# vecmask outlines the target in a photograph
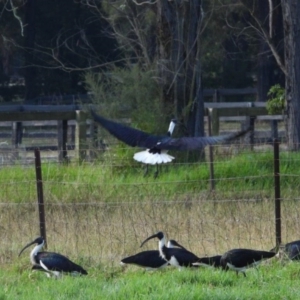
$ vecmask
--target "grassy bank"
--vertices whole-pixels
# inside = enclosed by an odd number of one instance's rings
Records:
[[[295,263],[283,264],[275,260],[267,263],[256,270],[252,269],[248,271],[246,279],[243,275],[236,276],[235,272],[224,272],[220,270],[205,269],[193,270],[186,269],[181,271],[171,268],[155,272],[145,272],[133,267],[125,271],[120,268],[107,270],[91,269],[86,277],[70,277],[66,276],[58,280],[49,279],[40,272],[32,272],[28,270],[21,270],[16,267],[1,269],[0,274],[1,285],[0,290],[0,299],[20,299],[24,300],[47,299],[61,299],[127,299],[200,299],[211,300],[240,299],[264,299],[268,300],[289,299],[296,299],[300,298],[299,279],[299,265]]]
[[[161,230],[199,256],[220,254],[230,249],[241,247],[268,250],[275,246],[275,238],[273,188],[273,151],[257,152],[244,151],[240,153],[227,155],[215,155],[215,169],[216,191],[209,191],[209,167],[207,163],[187,164],[173,164],[162,166],[159,178],[153,179],[153,167],[148,177],[143,177],[144,169],[138,164],[118,163],[114,161],[103,160],[93,163],[62,165],[51,163],[43,163],[42,170],[44,185],[47,237],[49,250],[65,254],[89,270],[89,276],[80,278],[65,277],[60,280],[50,280],[40,272],[30,272],[29,249],[18,259],[18,253],[23,246],[39,235],[34,166],[17,166],[3,167],[0,172],[1,225],[0,274],[0,299],[176,299],[299,299],[299,267],[297,263],[283,265],[279,262],[268,264],[257,270],[250,270],[246,279],[233,273],[208,270],[185,270],[181,272],[172,269],[156,273],[145,273],[135,268],[121,269],[118,264],[121,258],[141,251],[139,245],[147,236]],[[298,153],[282,153],[280,159],[282,202],[282,237],[284,242],[299,239],[300,219],[298,181],[300,173]],[[157,241],[147,243],[146,249],[157,249]]]
[[[54,163],[44,163],[42,167],[45,197],[48,202],[92,202],[99,201],[104,202],[180,200],[184,200],[187,196],[193,199],[199,199],[212,197],[210,193],[209,168],[209,162],[189,164],[183,164],[177,163],[161,166],[159,178],[153,179],[155,167],[149,166],[149,176],[144,177],[144,167],[140,164],[127,164],[125,160],[121,162],[106,160],[92,163],[72,164],[67,166]],[[213,197],[218,199],[237,199],[245,197],[253,198],[259,191],[267,197],[271,197],[273,193],[273,154],[271,150],[263,152],[253,152],[245,151],[237,154],[215,155],[214,170],[216,188]],[[36,201],[35,171],[33,166],[16,166],[3,168],[0,174],[0,180],[2,187],[0,191],[0,202],[15,202],[20,203]],[[282,152],[280,157],[281,181],[281,189],[284,197],[299,197],[298,190],[295,190],[300,172],[300,153]]]

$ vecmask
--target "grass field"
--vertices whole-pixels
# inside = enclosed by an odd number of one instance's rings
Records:
[[[289,299],[299,299],[300,294],[299,283],[300,270],[298,263],[284,263],[274,260],[268,262],[256,269],[249,270],[246,279],[243,275],[238,276],[233,272],[226,272],[203,268],[195,270],[187,269],[181,271],[171,268],[154,272],[145,272],[136,268],[125,270],[120,268],[102,270],[97,268],[91,268],[88,275],[84,277],[73,277],[65,276],[59,280],[49,279],[40,272],[31,272],[27,269],[20,269],[16,266],[8,268],[1,268],[0,275],[1,284],[0,291],[0,299],[61,299],[146,299],[203,299],[207,300],[226,299],[264,299],[268,300]]]
[[[143,178],[143,170],[140,165],[104,158],[95,163],[60,165],[53,163],[44,163],[42,170],[43,176],[47,235],[49,250],[65,254],[89,270],[89,275],[81,278],[64,277],[59,280],[49,280],[42,272],[30,272],[29,250],[17,258],[18,253],[23,246],[39,235],[38,218],[36,199],[35,173],[33,167],[19,165],[4,167],[0,170],[0,214],[1,222],[0,277],[1,281],[0,299],[184,299],[298,299],[300,291],[298,287],[300,267],[297,263],[285,263],[274,260],[260,267],[259,271],[251,270],[245,278],[234,273],[203,269],[178,271],[171,268],[160,272],[144,272],[134,267],[124,270],[118,265],[121,258],[140,251],[139,244],[149,235],[161,230],[170,238],[175,239],[199,256],[219,254],[232,248],[243,247],[270,250],[275,244],[273,173],[273,155],[271,150],[255,151],[242,150],[237,153],[228,148],[226,155],[215,153],[215,191],[209,191],[209,169],[207,163],[181,164],[177,163],[162,167],[159,178],[154,180],[152,175]],[[299,163],[300,157],[298,153],[281,152],[280,158],[282,205],[282,237],[285,242],[299,239],[300,221],[299,193],[298,184],[300,172]],[[157,249],[157,242],[149,242],[146,249]]]

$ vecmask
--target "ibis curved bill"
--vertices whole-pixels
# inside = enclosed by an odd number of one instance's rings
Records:
[[[19,256],[23,253],[23,251],[35,243],[37,245],[33,249],[30,254],[30,260],[33,266],[32,269],[35,270],[44,270],[47,275],[51,274],[58,278],[63,273],[69,273],[73,275],[79,274],[83,275],[87,275],[87,271],[80,266],[73,262],[63,255],[54,252],[50,252],[40,251],[43,247],[45,243],[44,237],[38,237],[33,241],[29,243],[20,251]]]

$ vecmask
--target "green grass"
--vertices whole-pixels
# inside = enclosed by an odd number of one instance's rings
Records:
[[[273,261],[255,269],[248,270],[246,279],[242,274],[238,276],[233,272],[202,268],[197,270],[186,269],[179,271],[171,267],[162,271],[146,272],[134,267],[130,267],[125,271],[119,268],[104,271],[94,268],[89,270],[89,275],[82,277],[74,277],[66,276],[57,280],[48,278],[41,272],[33,272],[29,270],[17,270],[13,268],[1,268],[0,273],[1,286],[0,291],[0,299],[28,299],[32,300],[39,299],[124,299],[188,299],[220,300],[225,299],[264,299],[268,300],[289,299],[299,299],[300,295],[299,282],[299,264],[294,262],[285,264],[277,261]]]
[[[42,170],[45,196],[49,202],[60,202],[62,198],[64,202],[90,202],[98,201],[107,202],[121,202],[126,194],[126,202],[133,201],[143,201],[180,200],[185,199],[187,195],[199,199],[202,193],[206,198],[210,188],[210,177],[209,166],[207,162],[188,164],[176,163],[160,166],[160,177],[154,180],[153,175],[156,167],[149,166],[149,176],[144,177],[144,166],[136,163],[128,163],[129,159],[120,161],[113,160],[109,161],[107,157],[106,160],[92,163],[84,163],[80,165],[74,163],[67,166],[54,163],[43,163]],[[225,156],[215,155],[214,170],[216,187],[215,192],[215,197],[232,199],[244,197],[247,192],[250,198],[258,191],[264,191],[266,197],[272,197],[274,188],[273,167],[273,151],[259,152],[245,151],[236,155],[232,154]],[[35,171],[33,166],[22,167],[18,165],[4,168],[0,171],[0,180],[2,187],[0,194],[0,202],[31,202],[36,201]],[[292,189],[294,197],[298,197],[300,193],[295,188],[298,184],[300,172],[300,153],[282,152],[280,156],[281,184],[281,189],[283,196],[290,197]]]
[[[206,269],[177,271],[171,268],[160,272],[145,272],[134,267],[123,270],[117,265],[120,258],[137,252],[141,241],[158,229],[165,231],[170,238],[174,238],[198,255],[222,253],[230,248],[241,247],[268,249],[274,246],[273,167],[273,151],[257,152],[246,152],[224,156],[215,155],[215,168],[216,190],[213,194],[209,190],[209,169],[207,163],[181,164],[177,163],[163,166],[158,180],[153,178],[154,169],[150,168],[151,176],[143,177],[144,170],[141,165],[126,161],[100,160],[94,163],[60,165],[53,163],[43,163],[42,168],[46,209],[47,237],[50,251],[61,252],[88,269],[89,275],[78,278],[66,276],[59,280],[49,279],[41,272],[31,272],[27,253],[17,259],[17,254],[23,246],[35,237],[38,231],[36,204],[35,170],[33,166],[19,166],[3,167],[0,171],[0,202],[13,205],[1,205],[1,224],[0,229],[2,245],[0,251],[0,299],[173,299],[299,299],[300,293],[299,284],[300,272],[299,264],[274,262],[249,271],[246,278],[233,272]],[[300,171],[300,153],[281,152],[281,189],[284,200],[282,204],[282,222],[284,241],[299,239],[299,206],[298,202],[299,194],[298,186]],[[152,248],[158,244],[152,242],[147,247]]]

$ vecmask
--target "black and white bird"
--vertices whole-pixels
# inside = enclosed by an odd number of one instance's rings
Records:
[[[197,262],[193,263],[193,266],[197,266],[210,267],[218,268],[221,267],[221,255],[214,255],[216,256],[205,257],[201,257]]]
[[[146,270],[151,270],[160,269],[165,267],[170,264],[165,259],[160,256],[160,252],[157,250],[149,250],[147,251],[143,251],[131,256],[125,258],[121,260],[121,265],[131,264],[134,265],[141,267],[146,268]],[[169,240],[168,243],[167,247],[170,248],[178,247],[184,249],[186,249],[184,247],[174,240]]]
[[[160,151],[154,151],[150,148],[151,149],[146,149],[146,150],[135,153],[133,158],[137,161],[146,164],[154,165],[171,162],[174,158],[174,157],[166,153],[169,151],[163,149]],[[167,134],[168,137],[171,137],[177,123],[177,119],[172,119],[169,125],[169,128]]]
[[[289,259],[294,260],[300,260],[300,240],[296,240],[298,241],[295,241],[285,244],[284,249],[287,254]]]
[[[172,138],[171,135],[176,124],[174,120],[171,121],[168,134],[159,136],[150,134],[142,131],[107,119],[97,114],[92,109],[91,112],[94,120],[107,130],[110,133],[118,139],[132,147],[137,147],[146,148],[147,150],[135,154],[133,158],[143,163],[152,164],[158,164],[172,161],[173,157],[167,154],[166,151],[170,150],[183,151],[198,150],[203,148],[208,145],[212,145],[224,142],[228,142],[246,134],[250,129],[245,130],[222,136],[200,137],[190,137]]]
[[[42,270],[49,276],[54,275],[54,277],[60,277],[64,273],[69,273],[73,275],[79,274],[83,275],[87,275],[87,271],[64,256],[58,253],[41,251],[45,243],[44,237],[38,237],[33,241],[28,244],[19,252],[19,257],[25,249],[34,244],[36,244],[30,254],[30,260],[33,266],[32,269],[35,270]]]
[[[164,235],[163,232],[158,232],[158,233],[151,236],[146,239],[142,242],[141,247],[148,241],[154,238],[158,238],[159,240],[159,252],[160,256],[164,259],[171,265],[179,268],[180,269],[183,267],[193,267],[193,263],[197,262],[200,259],[196,255],[189,251],[185,249],[179,248],[170,248],[166,247],[166,243],[165,242],[166,240]]]
[[[277,254],[274,252],[257,250],[247,249],[232,249],[223,254],[221,258],[220,263],[222,268],[227,271],[229,269],[236,271],[236,273],[241,272],[246,277],[245,271],[250,267],[254,267],[261,263],[264,260],[274,257]]]

